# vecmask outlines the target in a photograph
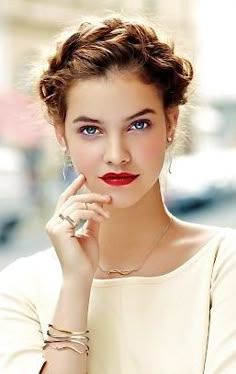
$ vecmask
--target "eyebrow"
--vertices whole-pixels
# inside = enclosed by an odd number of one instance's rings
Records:
[[[141,116],[147,114],[156,114],[155,110],[154,110],[150,108],[146,108],[142,110],[126,118],[125,117],[125,121],[128,121],[133,119],[139,116]],[[99,124],[103,123],[97,119],[91,118],[84,115],[83,115],[76,117],[73,121],[73,123],[82,122],[91,122]]]

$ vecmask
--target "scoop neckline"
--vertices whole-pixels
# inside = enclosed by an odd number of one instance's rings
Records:
[[[169,272],[160,275],[148,276],[140,276],[138,275],[129,277],[105,279],[94,278],[93,281],[92,286],[97,287],[107,287],[116,285],[118,286],[124,284],[132,284],[137,283],[135,284],[154,283],[160,283],[175,276],[184,271],[201,257],[207,250],[210,245],[215,241],[219,239],[224,239],[224,232],[231,229],[228,227],[220,227],[220,230],[215,233],[204,245],[200,247],[196,253],[182,264],[173,270]]]

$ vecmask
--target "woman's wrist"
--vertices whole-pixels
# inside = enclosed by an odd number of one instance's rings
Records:
[[[72,292],[75,291],[78,295],[78,292],[86,295],[86,294],[90,295],[93,279],[88,279],[79,275],[75,275],[66,274],[68,275],[63,274],[62,287],[62,288]]]
[[[91,288],[88,283],[81,282],[80,284],[69,279],[66,279],[62,284],[57,305],[56,312],[52,321],[52,324],[68,330],[87,330],[88,305],[89,307],[90,290]]]

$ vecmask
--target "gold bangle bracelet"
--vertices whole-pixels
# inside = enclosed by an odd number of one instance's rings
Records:
[[[75,332],[66,330],[63,329],[60,329],[55,326],[51,324],[47,325],[50,327],[48,328],[51,328],[59,332],[66,333],[66,334],[81,335],[88,334],[89,332],[89,330],[83,332],[73,331]]]
[[[46,343],[44,347],[43,346],[43,350],[44,350],[48,347],[53,349],[60,350],[70,349],[78,353],[78,354],[82,354],[86,353],[88,356],[88,350],[82,351],[80,351],[73,347],[68,345],[60,346],[61,347],[57,346],[53,346],[52,344]]]
[[[57,343],[70,342],[75,343],[81,345],[85,347],[89,350],[89,346],[85,343],[78,340],[76,339],[68,338],[66,339],[61,340],[55,339],[46,340],[43,342],[47,344],[52,343]]]
[[[67,334],[63,336],[54,335],[53,333],[48,330],[47,331],[47,335],[50,337],[58,339],[63,339],[68,337],[71,338],[86,339],[84,340],[89,341],[89,337],[85,335],[77,334]]]

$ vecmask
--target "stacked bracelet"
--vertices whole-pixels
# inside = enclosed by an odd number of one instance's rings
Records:
[[[44,350],[48,347],[59,350],[70,349],[80,354],[84,354],[85,352],[88,356],[89,347],[88,345],[89,337],[86,335],[90,332],[88,331],[81,332],[75,331],[75,332],[62,329],[58,328],[51,324],[48,325],[49,328],[47,332],[47,338],[49,338],[44,341],[43,351]],[[70,345],[64,345],[56,346],[51,344],[54,343],[64,343],[66,342],[71,343],[75,343],[83,347],[83,350],[78,350],[72,346]],[[50,330],[50,329],[55,331],[57,334],[51,331]]]

